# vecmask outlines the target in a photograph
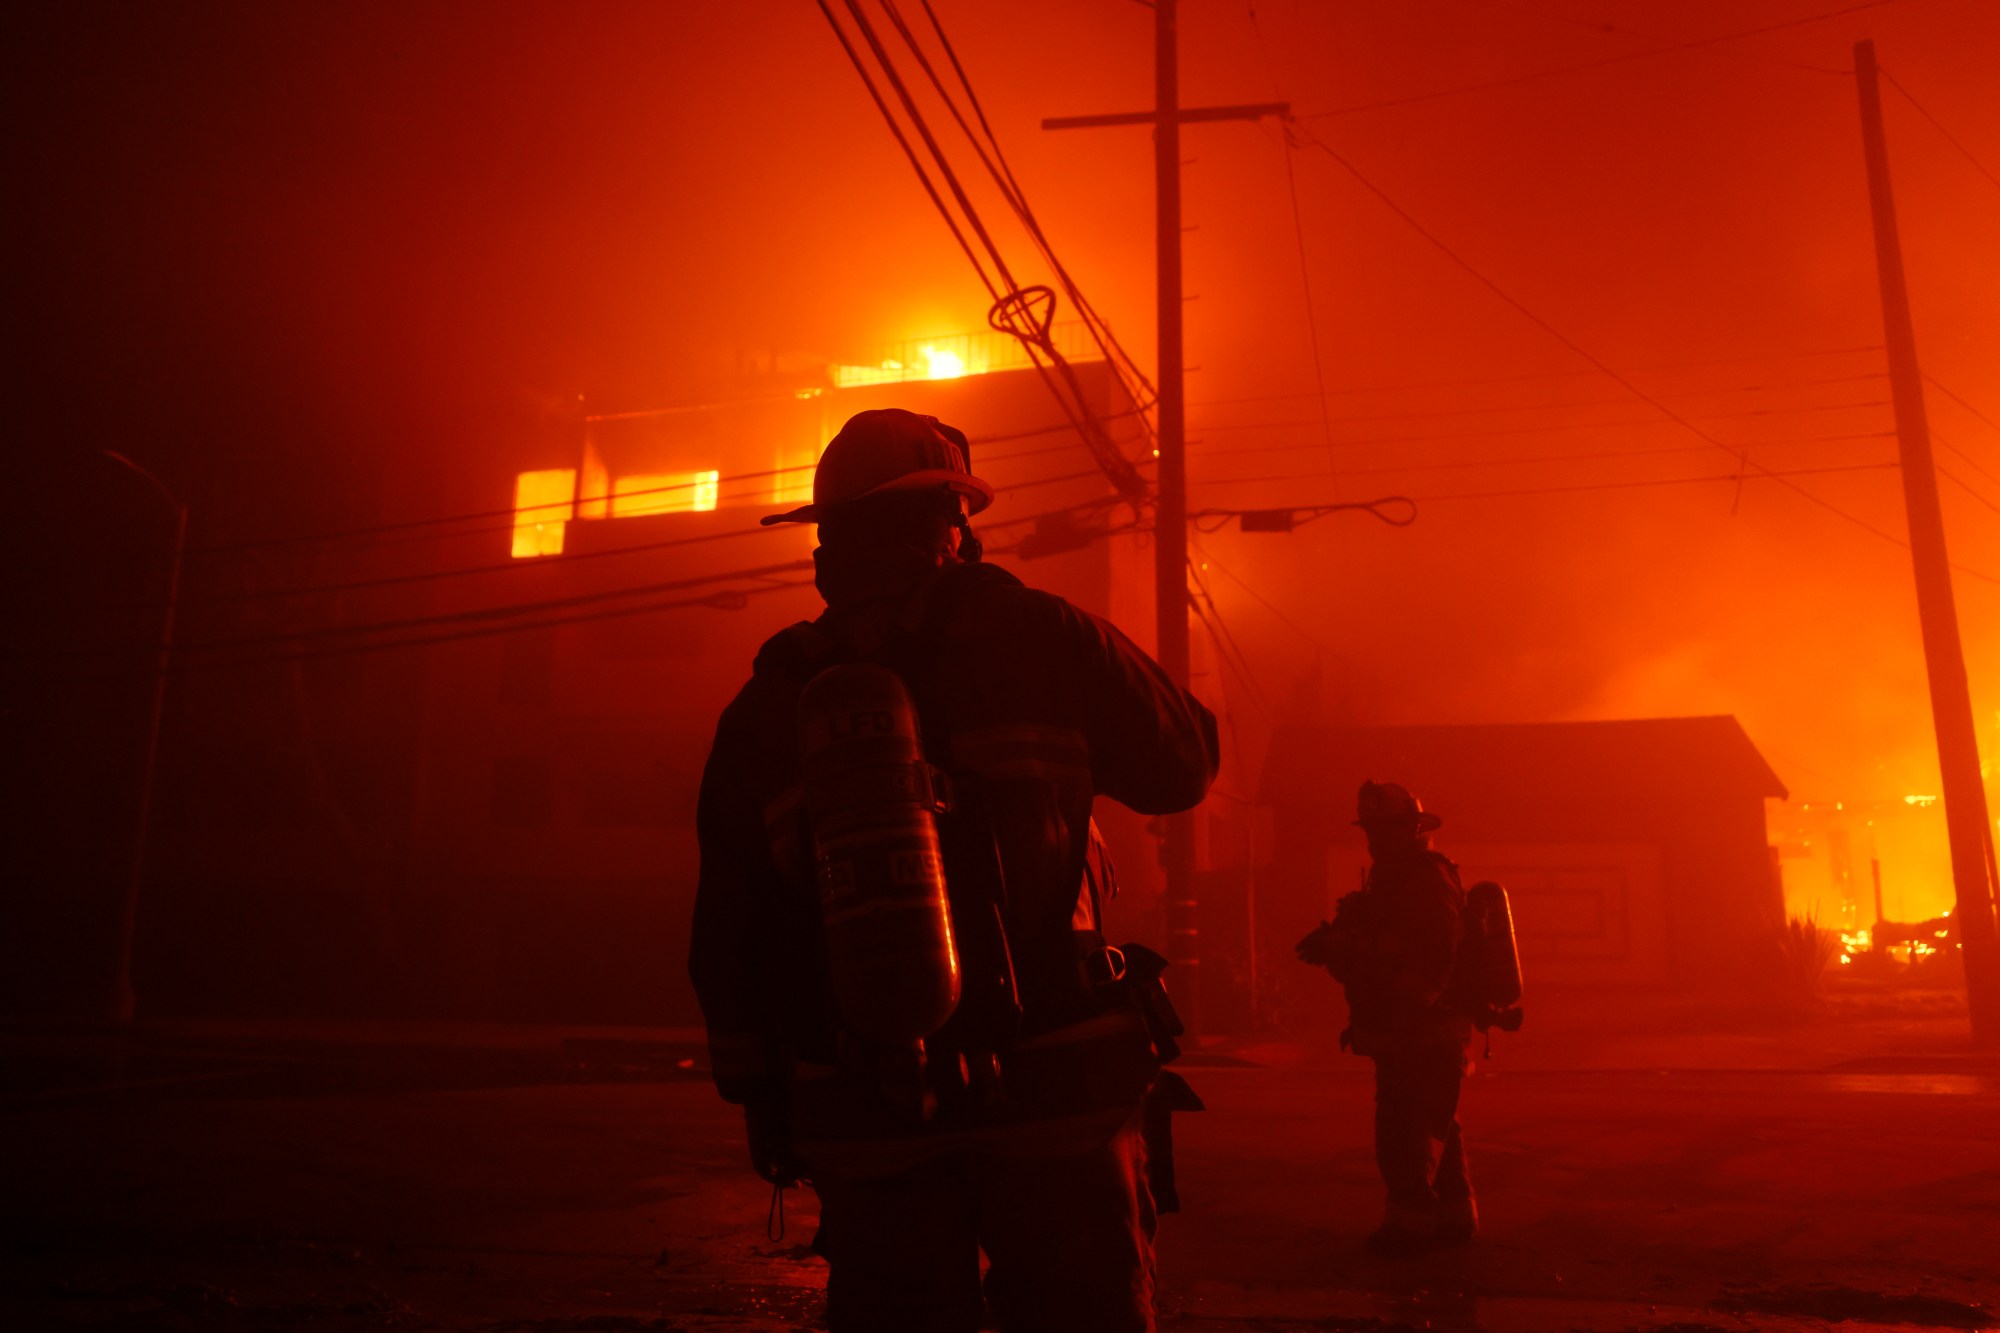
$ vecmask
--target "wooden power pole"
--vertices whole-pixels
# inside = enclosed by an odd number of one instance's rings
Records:
[[[1046,130],[1147,124],[1154,127],[1157,213],[1158,351],[1157,487],[1155,531],[1156,654],[1163,668],[1183,687],[1189,680],[1183,334],[1180,184],[1180,126],[1187,123],[1255,119],[1289,112],[1288,102],[1182,109],[1178,99],[1177,0],[1151,0],[1155,11],[1156,103],[1151,111],[1051,118],[1041,122]],[[1166,922],[1169,958],[1176,970],[1177,1007],[1190,1035],[1198,1034],[1199,937],[1194,886],[1195,832],[1192,812],[1166,817],[1162,860],[1166,883]]]
[[[1983,1042],[2000,1043],[2000,948],[1996,948],[1991,824],[1980,769],[1976,730],[1957,616],[1892,191],[1873,42],[1864,40],[1855,46],[1856,72],[1900,463],[1937,748],[1956,897],[1956,933],[1961,949],[1974,1036]]]

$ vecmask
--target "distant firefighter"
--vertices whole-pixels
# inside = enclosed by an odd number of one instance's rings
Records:
[[[1201,800],[1217,769],[1215,718],[1112,626],[985,563],[968,519],[991,503],[992,487],[971,472],[966,437],[932,417],[886,408],[854,415],[822,454],[811,504],[764,522],[817,522],[816,582],[828,609],[766,642],[748,682],[722,715],[702,785],[697,825],[702,857],[690,961],[720,1093],[744,1109],[753,1167],[777,1189],[807,1180],[822,1203],[816,1249],[830,1262],[826,1315],[832,1333],[974,1332],[990,1305],[1002,1329],[1142,1333],[1152,1329],[1155,1213],[1170,1207],[1170,1162],[1146,1160],[1168,1109],[1189,1108],[1191,1093],[1164,1065],[1179,1030],[1149,951],[1106,946],[1102,904],[1116,890],[1090,812],[1099,794],[1148,814],[1185,810]],[[979,1251],[991,1262],[982,1293]]]
[[[1351,1016],[1341,1046],[1374,1060],[1376,1069],[1375,1155],[1387,1192],[1386,1220],[1369,1238],[1371,1246],[1390,1254],[1470,1241],[1479,1219],[1457,1112],[1473,1026],[1518,1028],[1520,983],[1505,895],[1496,884],[1480,884],[1468,895],[1451,860],[1430,848],[1428,835],[1443,822],[1401,785],[1369,781],[1359,790],[1357,823],[1366,833],[1372,864],[1362,888],[1340,899],[1334,920],[1315,929],[1297,947],[1302,962],[1325,968],[1345,989]]]

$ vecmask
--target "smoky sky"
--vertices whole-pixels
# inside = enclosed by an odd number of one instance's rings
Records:
[[[1401,494],[1419,499],[1419,522],[1402,530],[1343,513],[1284,537],[1222,531],[1200,539],[1216,606],[1250,658],[1245,681],[1211,657],[1205,688],[1237,721],[1248,761],[1284,717],[1440,722],[1735,712],[1796,791],[1885,796],[1936,788],[1910,575],[1903,534],[1866,196],[1850,47],[1864,36],[1937,124],[1892,87],[1884,95],[1921,354],[1936,382],[2000,420],[2000,188],[1982,172],[2000,163],[2000,9],[1971,0],[1647,4],[1603,0],[1186,0],[1182,88],[1188,104],[1290,100],[1302,125],[1198,125],[1183,136],[1192,502],[1234,508]],[[849,358],[880,342],[981,327],[987,302],[812,3],[48,5],[10,17],[12,361],[17,440],[75,484],[99,448],[140,453],[191,496],[210,533],[258,534],[298,522],[422,515],[449,477],[490,466],[496,443],[533,435],[555,399],[638,406],[698,398],[747,353]],[[1152,160],[1144,128],[1042,132],[1042,116],[1141,109],[1152,99],[1151,14],[1124,0],[936,4],[1049,236],[1142,365],[1154,361]],[[2000,745],[2000,430],[1933,390],[1945,497],[1957,585],[1983,745]],[[1702,481],[1743,467],[1602,375],[1515,303],[1712,435],[1842,512],[1771,480]],[[1046,277],[989,189],[977,196],[1026,281]],[[1410,216],[1400,216],[1304,134],[1323,140]]]

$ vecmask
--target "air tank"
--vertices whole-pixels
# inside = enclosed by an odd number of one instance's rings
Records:
[[[878,664],[854,663],[827,668],[808,682],[798,703],[805,801],[813,838],[817,883],[833,997],[845,1027],[861,1038],[892,1047],[919,1043],[945,1025],[960,999],[960,973],[935,816],[943,807],[937,774],[923,759],[920,729],[911,696],[896,673]]]
[[[1524,990],[1510,905],[1505,889],[1493,881],[1482,881],[1471,886],[1466,892],[1466,917],[1468,928],[1468,947],[1473,950],[1479,977],[1480,999],[1495,1009],[1505,1009],[1519,1002]]]

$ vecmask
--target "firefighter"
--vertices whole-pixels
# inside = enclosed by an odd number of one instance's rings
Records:
[[[763,521],[817,523],[816,580],[826,612],[773,636],[719,721],[697,813],[701,860],[690,960],[720,1094],[743,1108],[753,1167],[777,1189],[805,1179],[820,1197],[819,1252],[828,1260],[827,1319],[832,1332],[975,1331],[988,1304],[1004,1330],[1152,1330],[1154,1195],[1148,1184],[1142,1103],[1173,1077],[1159,1068],[1174,1028],[1140,951],[1106,946],[1099,916],[1112,881],[1090,814],[1100,794],[1146,814],[1184,811],[1203,798],[1219,762],[1214,716],[1112,626],[985,563],[968,518],[992,502],[992,488],[970,471],[965,436],[929,416],[883,408],[854,415],[828,445],[815,472],[812,504]],[[875,776],[840,777],[838,752],[856,729],[817,718],[822,699],[869,697]],[[869,829],[894,829],[895,911],[868,899]],[[853,813],[880,794],[880,818]]]
[[[1322,925],[1298,945],[1301,960],[1325,968],[1344,986],[1351,1018],[1340,1044],[1376,1063],[1375,1150],[1387,1195],[1386,1218],[1368,1242],[1382,1253],[1401,1254],[1470,1241],[1477,1230],[1477,1211],[1457,1115],[1462,1080],[1468,1069],[1472,1021],[1465,998],[1465,894],[1455,864],[1429,846],[1429,834],[1443,822],[1401,785],[1368,781],[1359,789],[1357,824],[1365,833],[1372,862],[1361,889],[1341,899],[1333,922]]]

